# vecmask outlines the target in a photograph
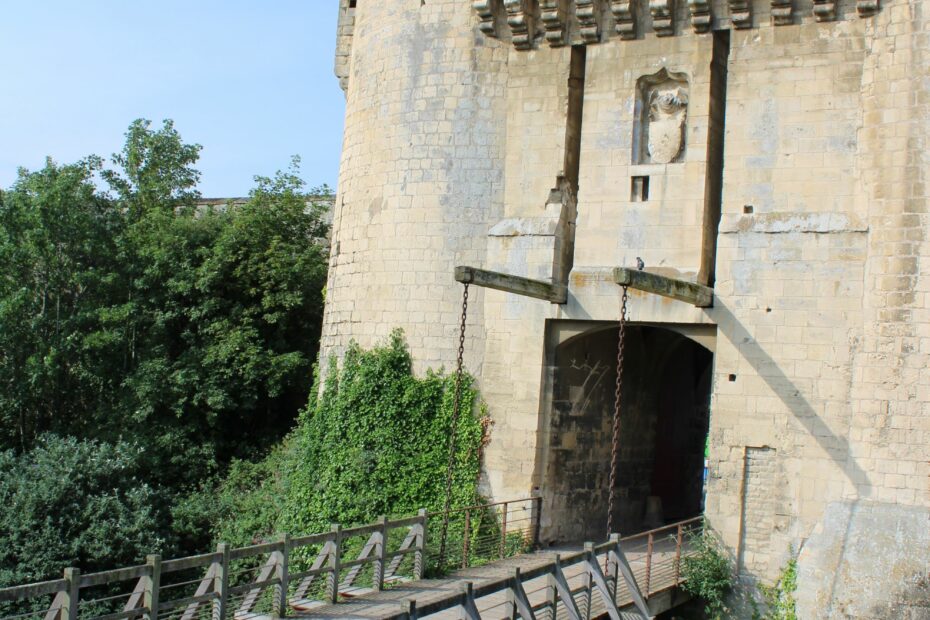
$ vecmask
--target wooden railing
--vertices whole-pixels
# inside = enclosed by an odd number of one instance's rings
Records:
[[[540,618],[566,618],[577,620],[606,616],[616,620],[632,617],[650,618],[646,598],[682,584],[682,560],[691,554],[690,537],[701,533],[703,518],[699,517],[623,538],[614,537],[606,543],[598,544],[586,543],[583,551],[557,555],[552,560],[527,570],[515,569],[512,575],[478,584],[464,581],[461,590],[420,604],[416,601],[408,601],[405,608],[394,614],[383,616],[385,620],[408,620],[426,618],[456,609],[460,617],[473,620],[484,618],[521,618],[525,620]]]
[[[282,536],[279,540],[240,548],[219,544],[214,552],[184,558],[163,560],[157,555],[149,556],[143,565],[82,575],[77,568],[66,569],[62,579],[0,589],[0,620],[197,620],[243,620],[258,615],[276,618],[381,589],[397,581],[421,579],[426,571],[429,558],[436,559],[435,547],[443,515],[422,510],[415,516],[390,520],[383,518],[372,524],[345,529],[335,524],[329,532],[296,537]],[[429,566],[434,573],[526,552],[538,539],[539,497],[456,509],[449,512],[449,540],[457,544],[446,567]]]
[[[133,620],[140,617],[149,620],[221,620],[232,617],[240,620],[260,614],[277,618],[287,615],[289,609],[302,610],[382,588],[394,581],[421,579],[426,563],[426,542],[427,514],[423,509],[416,516],[393,520],[381,519],[373,524],[348,529],[335,525],[330,532],[297,537],[283,536],[278,541],[237,548],[220,543],[215,552],[177,559],[163,560],[157,555],[149,556],[143,565],[82,575],[77,568],[67,568],[62,579],[0,589],[0,616],[5,620]]]

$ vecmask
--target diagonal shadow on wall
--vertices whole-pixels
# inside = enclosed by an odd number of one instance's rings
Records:
[[[714,302],[714,309],[710,311],[718,326],[718,334],[723,334],[739,351],[742,358],[746,360],[810,435],[843,472],[857,491],[857,497],[850,501],[851,516],[847,521],[836,568],[833,572],[829,594],[832,607],[840,573],[839,569],[845,561],[852,523],[852,514],[857,510],[859,502],[870,495],[870,483],[867,473],[853,460],[847,438],[836,435],[802,394],[801,390],[758,343],[753,336],[718,297]]]

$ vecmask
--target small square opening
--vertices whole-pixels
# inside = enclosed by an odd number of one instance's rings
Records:
[[[755,211],[752,205],[744,205],[743,209],[743,213],[746,214],[751,214]]]
[[[644,202],[649,200],[649,176],[633,176],[631,179],[631,202]]]

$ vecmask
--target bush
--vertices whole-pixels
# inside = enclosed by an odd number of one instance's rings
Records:
[[[43,435],[32,450],[17,457],[12,451],[0,452],[0,587],[59,577],[64,567],[75,566],[86,572],[133,564],[144,560],[145,554],[160,551],[166,541],[159,531],[159,506],[163,504],[156,492],[144,482],[139,449],[127,443],[110,444],[94,441]]]
[[[682,563],[682,575],[686,581],[682,584],[682,588],[691,595],[699,598],[703,601],[705,615],[715,620],[723,618],[726,611],[725,597],[732,588],[732,571],[729,559],[721,543],[705,526],[704,531],[699,535],[692,536],[689,541],[696,552],[683,558]]]

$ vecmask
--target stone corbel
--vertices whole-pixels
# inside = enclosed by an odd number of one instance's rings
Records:
[[[502,0],[506,13],[508,26],[510,27],[514,47],[519,50],[525,50],[532,49],[535,37],[535,27],[533,6],[536,0]]]
[[[771,0],[771,11],[773,23],[778,26],[785,25],[791,25],[794,21],[792,11],[793,11],[792,0]]]
[[[744,29],[752,27],[751,6],[749,0],[728,0],[730,15],[732,24],[735,29]]]
[[[596,43],[600,42],[601,22],[600,8],[598,0],[575,0],[576,13],[580,28],[581,35],[585,43]]]
[[[622,40],[631,40],[637,38],[636,19],[637,17],[635,0],[611,0],[611,11],[615,20],[615,30]]]
[[[835,18],[835,2],[832,0],[814,0],[813,12],[817,21],[820,22],[833,21]]]
[[[540,0],[541,20],[545,30],[545,37],[550,47],[562,47],[568,43],[567,30],[567,13],[566,0]]]
[[[697,33],[705,33],[710,30],[712,23],[712,17],[711,8],[709,0],[689,0],[688,3],[692,28]]]
[[[476,0],[471,4],[480,21],[479,28],[485,35],[495,38],[498,36],[496,25],[497,19],[497,15],[500,9],[500,0]]]
[[[653,27],[657,36],[661,37],[674,35],[674,16],[675,0],[650,0],[649,7],[653,22]]]
[[[857,0],[857,12],[860,18],[870,17],[878,12],[879,8],[879,0]]]

